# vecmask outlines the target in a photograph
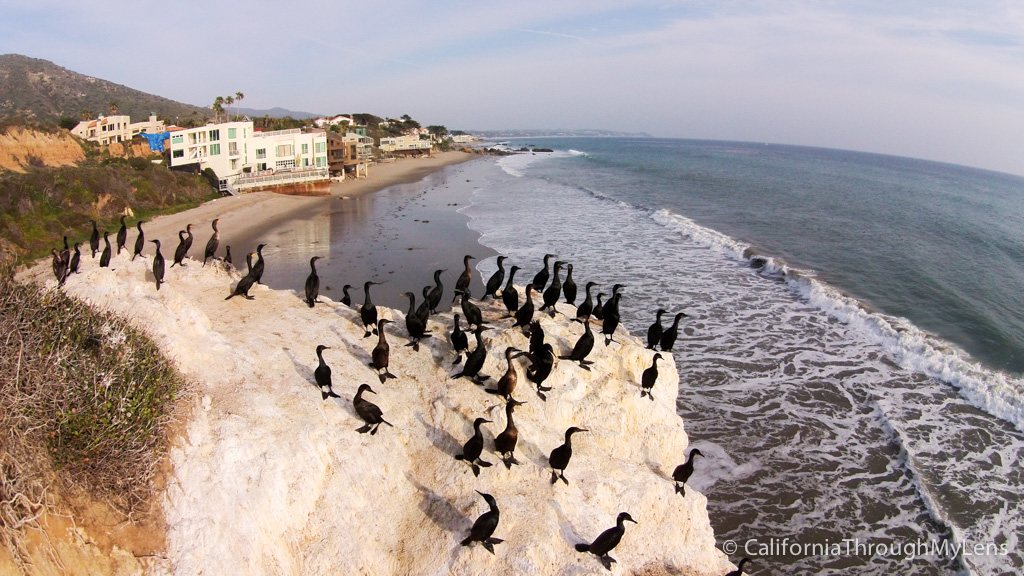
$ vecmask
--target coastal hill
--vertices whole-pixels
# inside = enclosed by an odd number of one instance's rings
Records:
[[[62,117],[79,120],[84,112],[90,112],[91,117],[110,113],[110,103],[117,102],[118,112],[136,118],[145,118],[152,114],[168,118],[205,118],[212,114],[209,109],[182,103],[72,71],[45,60],[14,54],[0,55],[0,117],[18,116],[31,120],[57,123]]]

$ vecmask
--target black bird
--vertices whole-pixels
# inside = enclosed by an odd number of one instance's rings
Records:
[[[127,238],[127,227],[125,221],[125,217],[123,214],[120,218],[120,223],[121,225],[116,235],[117,251],[118,256],[124,247],[125,249]]]
[[[521,351],[511,346],[506,348],[505,353],[505,357],[507,364],[507,370],[498,381],[496,389],[484,389],[487,393],[499,395],[503,396],[507,401],[511,398],[518,381],[518,374],[512,361],[514,358],[524,355]],[[519,354],[512,354],[519,351]]]
[[[69,274],[73,273],[78,274],[79,270],[81,258],[81,253],[80,251],[81,243],[77,242],[74,245],[74,253],[71,258],[69,264]]]
[[[55,249],[51,249],[52,259],[52,269],[59,286],[63,286],[68,276],[68,265],[59,252]]]
[[[518,430],[514,423],[513,416],[513,412],[516,406],[524,405],[527,402],[519,402],[510,396],[506,403],[506,427],[494,440],[495,449],[498,454],[502,455],[502,460],[509,470],[513,464],[520,464],[514,457],[514,452],[518,439]]]
[[[475,476],[479,476],[480,467],[491,467],[491,463],[480,459],[481,454],[484,446],[484,441],[481,429],[481,424],[488,423],[492,421],[482,418],[477,418],[473,423],[474,434],[465,444],[461,454],[455,455],[455,459],[467,462],[470,466]]]
[[[384,420],[381,409],[376,405],[367,400],[363,399],[362,395],[364,391],[376,394],[369,385],[364,383],[360,385],[356,395],[353,400],[353,406],[357,414],[366,424],[355,431],[361,433],[365,433],[369,431],[371,435],[375,435],[380,424],[386,424],[393,427],[393,424]]]
[[[653,396],[651,391],[656,382],[658,376],[657,361],[663,358],[660,354],[656,353],[653,358],[651,367],[644,370],[641,377],[641,398],[646,394],[653,402]]]
[[[90,246],[92,253],[92,258],[96,258],[96,254],[99,250],[99,241],[100,237],[96,221],[94,220],[90,220],[92,227],[92,231],[90,237]]]
[[[589,320],[593,312],[594,308],[593,300],[591,294],[591,289],[595,286],[600,285],[595,282],[588,282],[586,285],[585,292],[586,296],[584,302],[578,307],[575,321],[582,322]]]
[[[186,257],[193,243],[194,237],[192,231],[192,226],[193,226],[190,222],[186,227],[185,252]]]
[[[537,394],[542,400],[547,401],[544,392],[552,390],[552,387],[544,387],[543,383],[551,373],[556,359],[552,346],[548,343],[544,343],[540,351],[533,354],[527,354],[532,363],[527,369],[526,375],[528,380],[535,383],[537,387]]]
[[[481,300],[482,300],[490,296],[496,299],[498,296],[497,292],[501,287],[504,280],[505,272],[503,265],[503,261],[507,258],[504,256],[497,256],[497,265],[498,269],[488,280],[485,287],[485,292]]]
[[[464,270],[457,280],[454,289],[453,302],[458,294],[468,289],[471,281],[472,272],[468,261],[475,258],[470,255],[466,255],[464,258]],[[467,317],[467,323],[469,320]]]
[[[685,484],[694,471],[694,456],[703,456],[700,450],[695,448],[690,452],[689,456],[685,462],[674,469],[672,476],[675,483],[675,492],[685,497]]]
[[[677,339],[680,320],[688,315],[681,312],[675,315],[672,326],[664,331],[660,342],[661,350],[671,352]]]
[[[349,290],[353,286],[346,284],[342,288],[343,294],[343,298],[339,301],[346,306],[351,307],[352,303],[350,293],[349,295]]]
[[[500,513],[495,500],[491,495],[477,491],[485,500],[489,506],[489,510],[476,519],[472,527],[469,535],[461,543],[462,546],[467,546],[474,542],[479,542],[490,552],[494,555],[493,545],[504,541],[501,539],[491,537],[499,521]]]
[[[567,275],[565,280],[563,283],[563,293],[566,303],[574,306],[577,295],[577,286],[572,277],[573,267],[571,263],[567,265]]]
[[[549,287],[544,291],[542,296],[543,300],[543,304],[540,308],[541,311],[551,307],[551,317],[554,317],[556,310],[555,305],[561,295],[562,284],[558,274],[565,263],[561,261],[556,261],[554,265],[553,278]]]
[[[317,301],[319,293],[319,277],[316,270],[315,263],[321,257],[317,256],[313,256],[310,260],[311,271],[305,282],[305,302],[312,309]]]
[[[407,345],[413,347],[413,351],[419,351],[419,339],[428,338],[432,335],[426,333],[426,324],[423,319],[416,313],[415,296],[412,292],[407,292],[403,294],[409,299],[410,305],[405,321],[407,330],[411,340]]]
[[[744,557],[739,562],[737,570],[732,571],[728,572],[725,576],[742,576],[744,573],[744,565],[749,562],[753,562],[748,558]]]
[[[111,256],[111,246],[109,240],[109,235],[107,231],[103,233],[105,246],[101,255],[100,260],[100,267],[109,267]]]
[[[594,345],[594,335],[591,329],[589,321],[584,321],[585,330],[575,344],[572,351],[569,355],[562,355],[558,358],[565,359],[579,362],[580,367],[590,372],[589,365],[593,363],[584,359],[587,357],[592,350]]]
[[[232,265],[232,260],[230,246],[226,246],[226,248],[225,252],[226,252],[225,256],[223,260],[223,263],[227,265]]]
[[[530,335],[528,351],[532,354],[538,354],[542,351],[544,343],[545,335],[544,331],[539,321],[533,321],[530,326]]]
[[[654,350],[660,343],[664,330],[661,324],[661,318],[667,311],[663,309],[658,309],[656,312],[656,321],[648,328],[647,337],[647,348]]]
[[[513,284],[515,272],[520,269],[514,265],[510,269],[506,285],[503,289],[501,295],[502,301],[508,313],[507,317],[512,317],[519,308],[518,301],[518,293]]]
[[[132,259],[133,262],[136,256],[140,256],[143,250],[145,242],[143,228],[142,230],[142,225],[145,221],[141,220],[136,223],[138,234],[134,245],[134,249]]]
[[[557,256],[553,254],[546,254],[543,259],[544,266],[542,270],[536,274],[532,282],[533,286],[539,291],[542,291],[546,285],[549,278],[549,259]]]
[[[242,277],[231,294],[224,300],[227,300],[235,296],[243,296],[247,299],[252,300],[255,298],[247,293],[255,282],[255,280],[251,270],[246,275]],[[247,256],[247,260],[251,261],[252,258],[257,254],[251,253]]]
[[[615,293],[608,303],[606,304],[602,321],[602,332],[605,336],[605,346],[609,345],[609,343],[614,341],[614,335],[615,331],[618,326],[620,319],[618,307],[621,294]]]
[[[186,255],[187,249],[187,241],[184,230],[180,230],[178,234],[179,239],[179,243],[175,250],[174,259],[171,268],[175,265],[183,265],[183,260]]]
[[[453,380],[463,377],[468,377],[478,384],[481,384],[488,379],[487,375],[479,373],[486,361],[487,353],[482,337],[482,331],[486,328],[482,327],[478,327],[475,331],[476,343],[476,347],[472,352],[468,353],[466,359],[462,372],[452,376]]]
[[[435,285],[426,297],[429,302],[429,306],[431,314],[436,314],[437,310],[436,309],[442,299],[443,293],[443,286],[440,279],[440,274],[447,270],[443,269],[437,269],[433,274]]]
[[[549,463],[552,469],[551,483],[554,484],[559,478],[568,486],[568,482],[564,475],[564,470],[567,466],[571,458],[572,454],[571,437],[574,433],[581,432],[588,432],[588,430],[575,427],[571,427],[565,431],[565,443],[554,449],[550,454],[549,459]]]
[[[602,320],[604,315],[604,305],[602,302],[602,298],[606,295],[603,293],[598,293],[596,299],[596,303],[593,308],[591,315],[598,320]]]
[[[340,396],[332,391],[331,368],[325,362],[322,355],[323,350],[331,348],[324,345],[317,345],[316,352],[318,359],[318,365],[314,372],[315,381],[322,394],[322,399],[325,400],[330,397],[339,398]]]
[[[164,281],[163,281],[165,269],[165,261],[160,251],[160,241],[157,239],[150,241],[156,245],[155,253],[152,264],[152,269],[156,283],[156,289],[159,290],[160,286]]]
[[[533,320],[534,310],[534,305],[532,299],[531,293],[534,287],[534,284],[527,284],[525,288],[525,294],[526,300],[520,308],[514,314],[516,321],[511,328],[522,327],[524,331],[528,331],[529,327]]]
[[[207,260],[214,257],[219,244],[219,233],[218,228],[219,218],[212,221],[213,234],[209,240],[205,248],[203,266],[205,267]]]
[[[372,361],[370,364],[378,373],[378,377],[381,383],[384,383],[387,378],[395,379],[398,377],[389,372],[389,357],[390,347],[386,340],[384,326],[392,321],[385,319],[380,319],[377,324],[378,342],[371,354]]]
[[[377,333],[377,323],[378,317],[377,310],[372,301],[370,295],[370,286],[378,284],[372,281],[366,281],[364,284],[364,300],[360,308],[360,317],[363,324],[365,332],[363,338],[370,337],[371,333]]]
[[[267,245],[263,244],[259,244],[256,251],[257,256],[257,260],[252,269],[252,274],[255,282],[262,284],[261,280],[265,270],[265,262],[262,253],[262,249]]]
[[[468,337],[466,333],[461,330],[459,314],[454,314],[453,323],[453,328],[448,340],[452,343],[453,351],[457,354],[453,364],[459,364],[462,360],[462,351],[468,351]]]
[[[468,326],[483,326],[482,312],[479,307],[471,302],[471,293],[468,287],[456,294],[461,297],[461,307]]]
[[[417,308],[416,306],[415,314],[423,324],[425,328],[430,317],[429,293],[432,287],[426,286],[422,289],[423,301]]]
[[[576,544],[575,549],[580,552],[589,552],[595,555],[599,558],[606,569],[611,570],[611,564],[617,561],[609,555],[610,551],[615,548],[620,541],[625,531],[624,522],[629,521],[635,523],[637,522],[626,512],[622,512],[617,516],[616,526],[603,532],[590,544]]]
[[[70,271],[70,266],[71,252],[68,241],[68,237],[65,235],[63,238],[63,248],[60,252],[60,257],[64,264],[66,268]]]

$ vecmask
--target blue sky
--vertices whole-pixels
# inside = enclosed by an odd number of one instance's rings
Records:
[[[850,149],[932,159],[1024,175],[1024,2],[865,1],[639,2],[616,1],[424,2],[146,2],[119,0],[97,3],[0,0],[0,53],[16,53],[46,59],[73,70],[188,103],[208,106],[217,95],[244,91],[247,108],[281,107],[312,112],[369,112],[383,116],[410,115],[424,124],[443,124],[450,129],[589,128],[647,132],[656,136],[769,142]]]

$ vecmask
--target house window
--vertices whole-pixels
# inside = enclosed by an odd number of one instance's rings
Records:
[[[316,143],[315,144],[315,152],[318,153],[322,153],[324,152],[326,147],[326,143],[324,142],[318,142]]]
[[[257,170],[262,171],[268,170],[267,169],[267,164],[265,163],[257,163]]]
[[[214,129],[216,130],[210,130],[209,133],[209,141],[214,142],[219,140],[219,129]]]
[[[287,144],[283,145],[278,145],[276,148],[276,157],[286,157],[294,155],[294,146],[291,144]]]
[[[323,157],[318,156],[317,158],[316,156],[316,165],[319,169],[320,168],[324,167],[326,161],[327,160]]]
[[[235,128],[229,128],[228,131],[228,138],[231,139],[235,139],[236,137],[237,129]]]
[[[259,148],[257,149],[256,150],[256,155],[257,159],[265,159],[266,157],[266,150],[265,148],[261,149]]]
[[[211,156],[220,154],[220,145],[219,143],[217,144],[211,144],[209,148],[209,153]]]
[[[233,170],[237,170],[238,166],[238,160],[236,159],[231,159],[230,164],[231,169]]]
[[[237,142],[229,142],[229,147],[228,149],[229,155],[238,155],[239,151],[237,146]]]
[[[176,135],[171,138],[172,144],[182,144],[185,138],[181,135]]]
[[[276,169],[280,170],[283,169],[295,168],[295,162],[293,158],[289,160],[279,161],[276,162]]]
[[[307,154],[309,153],[308,144],[309,143],[303,143],[302,146],[302,154]]]
[[[185,154],[183,149],[172,150],[172,157],[175,158],[183,158]]]

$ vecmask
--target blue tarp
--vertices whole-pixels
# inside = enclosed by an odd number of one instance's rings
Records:
[[[153,134],[143,133],[139,135],[147,138],[151,150],[155,152],[162,152],[165,150],[164,141],[169,138],[169,132],[163,132],[165,133]]]

